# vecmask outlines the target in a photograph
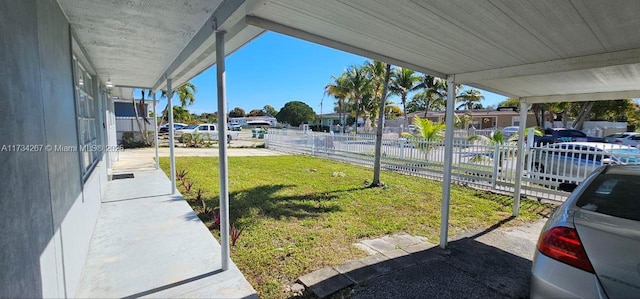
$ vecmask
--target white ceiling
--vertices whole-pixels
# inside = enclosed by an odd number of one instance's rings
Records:
[[[640,49],[640,17],[640,1],[617,1],[595,0],[586,1],[514,0],[493,1],[469,0],[425,0],[421,1],[353,0],[316,1],[312,0],[269,0],[247,20],[251,24],[370,57],[381,58],[396,64],[439,76],[456,75],[457,81],[510,96],[528,97],[582,93],[640,90],[640,51],[632,51]],[[591,59],[575,59],[586,56]]]
[[[214,27],[227,31],[226,48],[227,56],[267,29],[441,77],[454,74],[458,82],[507,95],[542,101],[546,98],[557,100],[564,98],[572,100],[640,97],[640,17],[640,1],[628,0],[448,0],[397,0],[237,0],[221,2],[217,0],[184,0],[180,1],[122,0],[102,1],[58,0],[88,57],[101,77],[109,77],[117,85],[165,88],[165,75],[173,79],[175,86],[187,81],[215,63],[215,48]]]

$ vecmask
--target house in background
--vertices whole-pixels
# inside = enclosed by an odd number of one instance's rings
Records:
[[[154,132],[157,126],[156,122],[156,118],[151,116],[153,109],[153,99],[145,99],[144,104],[143,104],[141,99],[134,99],[137,106],[139,119],[140,123],[138,123],[132,100],[118,97],[114,99],[113,98],[116,127],[116,138],[118,143],[120,144],[124,132],[140,132],[140,125],[143,131]],[[121,90],[120,94],[125,94]]]
[[[266,126],[267,124],[274,127],[277,125],[277,121],[275,117],[267,116],[252,116],[248,117],[235,117],[229,119],[229,125],[239,125],[243,127],[262,126]]]
[[[477,129],[499,129],[510,126],[518,126],[520,121],[519,112],[512,109],[503,109],[499,110],[491,109],[485,109],[481,110],[456,110],[455,114],[460,117],[465,114],[471,115],[471,121],[469,125]],[[415,116],[428,119],[434,122],[440,122],[444,123],[445,119],[445,111],[428,111],[425,118],[425,111],[417,111],[407,114],[409,124],[413,123]],[[527,127],[536,126],[536,122],[532,111],[527,112]]]

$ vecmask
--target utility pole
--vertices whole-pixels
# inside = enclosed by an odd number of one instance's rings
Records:
[[[323,97],[320,102],[321,113],[320,114],[320,126],[319,130],[321,130],[323,126]]]

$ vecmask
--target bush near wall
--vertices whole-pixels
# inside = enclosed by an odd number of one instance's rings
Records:
[[[150,144],[148,145],[144,142],[142,136],[140,132],[130,131],[125,131],[127,132],[123,132],[121,143],[124,148],[139,148],[143,147],[152,146],[153,144],[153,132],[146,132],[149,136],[148,140],[150,140]]]

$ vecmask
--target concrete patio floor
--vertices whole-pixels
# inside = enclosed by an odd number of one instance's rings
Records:
[[[161,170],[132,171],[134,178],[113,180],[108,184],[104,201],[102,205],[79,286],[75,297],[82,298],[184,297],[195,298],[257,298],[256,292],[233,263],[228,271],[221,271],[220,246],[180,194],[170,195],[170,181]]]

